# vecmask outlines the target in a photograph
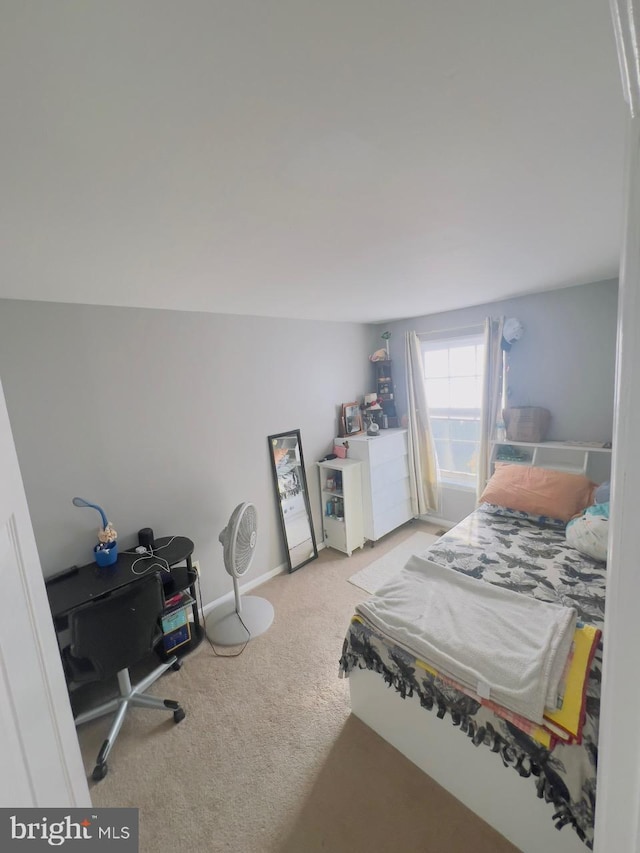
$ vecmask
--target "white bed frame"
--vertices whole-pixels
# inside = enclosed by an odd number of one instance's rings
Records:
[[[403,698],[376,672],[356,669],[349,676],[352,712],[360,719],[433,779],[525,853],[588,853],[587,848],[570,825],[556,831],[552,818],[554,806],[537,797],[534,777],[520,778],[514,769],[504,767],[500,757],[485,747],[474,747],[449,719],[438,719],[436,713],[422,708],[416,696]]]

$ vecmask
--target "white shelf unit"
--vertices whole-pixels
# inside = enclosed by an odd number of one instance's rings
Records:
[[[348,442],[348,457],[362,461],[363,465],[362,475],[364,536],[373,543],[386,534],[413,518],[410,491],[408,459],[407,429],[395,428],[381,431],[377,436],[360,435],[335,439],[336,443],[344,444]]]
[[[579,443],[550,441],[538,443],[512,441],[506,440],[493,442],[491,460],[493,470],[495,462],[500,461],[530,466],[540,467],[580,474],[590,477],[595,482],[599,483],[610,478],[611,460],[611,448]],[[513,453],[508,452],[511,448]]]
[[[364,538],[362,504],[362,464],[355,460],[339,458],[318,463],[322,504],[324,543],[329,546],[350,556],[354,550],[364,545]]]

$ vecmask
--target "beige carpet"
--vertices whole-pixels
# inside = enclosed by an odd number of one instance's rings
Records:
[[[140,807],[141,853],[317,853],[393,853],[514,853],[515,849],[349,713],[348,683],[336,677],[344,634],[355,604],[367,596],[346,579],[417,531],[436,532],[428,526],[412,522],[371,547],[355,552],[351,558],[326,548],[317,560],[292,574],[277,576],[258,590],[275,605],[276,618],[269,632],[249,644],[240,658],[217,658],[206,642],[186,660],[180,672],[170,672],[154,685],[154,694],[182,701],[188,716],[178,726],[164,713],[137,709],[129,715],[109,759],[109,773],[102,782],[90,785],[94,805]],[[88,775],[108,726],[106,718],[78,729]]]

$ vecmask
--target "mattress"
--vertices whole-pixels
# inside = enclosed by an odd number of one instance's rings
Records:
[[[478,748],[489,748],[509,771],[534,781],[537,795],[556,806],[550,814],[557,827],[571,825],[588,848],[592,848],[595,807],[597,748],[602,660],[602,644],[596,649],[587,684],[582,743],[569,745],[560,741],[545,744],[533,733],[528,733],[505,716],[499,716],[489,708],[456,689],[445,679],[430,671],[407,649],[392,643],[361,618],[354,618],[347,632],[340,662],[341,675],[347,676],[355,668],[377,671],[402,697],[416,695],[425,709],[454,725]],[[556,602],[576,609],[580,620],[602,629],[605,601],[606,566],[587,557],[567,545],[564,530],[520,519],[494,515],[480,508],[442,537],[422,555],[433,561],[484,581],[547,601]]]

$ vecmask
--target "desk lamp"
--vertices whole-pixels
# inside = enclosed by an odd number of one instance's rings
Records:
[[[79,507],[89,507],[95,509],[100,514],[102,521],[102,527],[98,532],[98,543],[94,548],[94,552],[96,563],[101,566],[106,566],[111,565],[116,562],[118,554],[117,545],[117,532],[108,521],[104,510],[96,504],[92,503],[81,497],[74,497],[72,500],[73,505]]]

